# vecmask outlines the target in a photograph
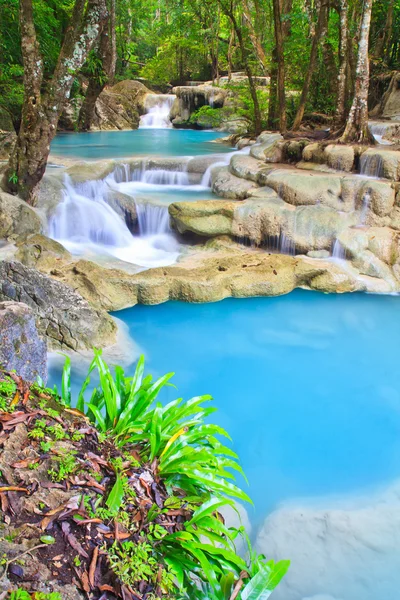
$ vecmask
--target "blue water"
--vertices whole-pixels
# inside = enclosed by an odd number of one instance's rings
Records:
[[[211,153],[222,153],[231,151],[233,149],[223,144],[216,143],[212,141],[227,134],[211,131],[180,130],[172,129],[140,129],[138,130],[89,132],[81,133],[58,133],[51,144],[51,153],[58,156],[89,159],[116,158],[127,157],[136,155],[167,156],[194,156]]]
[[[137,306],[115,314],[129,325],[131,335],[145,354],[149,371],[157,375],[175,370],[179,395],[186,398],[200,394],[212,394],[219,410],[215,417],[231,434],[250,483],[250,493],[255,503],[255,521],[283,500],[299,496],[361,491],[374,484],[387,482],[400,475],[400,371],[398,367],[397,341],[400,337],[399,301],[398,297],[363,295],[325,295],[297,290],[289,295],[273,298],[229,299],[218,303],[196,305],[172,302],[156,306]],[[168,400],[177,393],[171,388]]]

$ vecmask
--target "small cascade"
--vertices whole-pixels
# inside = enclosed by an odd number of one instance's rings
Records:
[[[340,260],[345,260],[346,258],[346,250],[338,239],[336,239],[333,246],[332,253],[332,258]]]
[[[148,236],[169,233],[172,231],[170,225],[168,206],[155,205],[145,202],[143,203],[135,201],[138,223],[138,228],[140,236]]]
[[[131,234],[125,223],[118,215],[104,200],[106,184],[103,180],[89,181],[75,186],[66,174],[64,182],[63,202],[59,204],[55,213],[49,221],[49,236],[55,239],[79,244],[83,243],[96,244],[110,247],[128,245],[131,240]]]
[[[291,239],[281,230],[279,235],[274,236],[272,235],[268,236],[265,241],[265,247],[269,252],[279,254],[284,254],[292,256],[295,256],[296,252],[295,242]]]
[[[135,169],[132,174],[130,181],[143,183],[152,185],[179,186],[186,186],[190,185],[188,174],[186,170],[181,171],[161,169],[147,169],[144,168],[140,169]]]
[[[48,235],[61,243],[74,254],[83,255],[93,252],[97,255],[110,255],[124,261],[146,268],[171,265],[175,262],[179,254],[179,247],[170,227],[167,207],[136,204],[139,235],[133,236],[124,221],[105,200],[110,189],[126,184],[118,184],[116,180],[130,177],[130,172],[123,165],[104,180],[89,181],[83,184],[74,184],[69,176],[65,176],[64,185],[63,200],[58,206],[48,225]]]
[[[369,122],[369,129],[377,143],[381,145],[393,145],[393,142],[386,140],[383,136],[387,134],[388,130],[390,130],[393,125],[391,123],[379,122]]]
[[[160,129],[167,128],[171,128],[172,124],[169,117],[172,106],[176,97],[175,95],[162,95],[150,94],[146,96],[145,103],[146,114],[140,118],[139,128],[156,128]]]
[[[364,194],[362,201],[362,205],[359,224],[362,227],[366,225],[366,222],[370,204],[371,198],[371,194],[370,190],[367,190]]]
[[[382,157],[378,154],[371,154],[363,153],[360,158],[360,174],[376,178],[381,178],[384,174],[384,168]]]

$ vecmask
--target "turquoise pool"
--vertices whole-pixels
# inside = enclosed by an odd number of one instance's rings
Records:
[[[121,131],[106,131],[79,133],[58,133],[51,145],[51,153],[58,156],[88,159],[119,158],[137,155],[190,156],[205,154],[222,153],[232,151],[230,147],[223,144],[214,143],[213,141],[227,134],[211,131],[180,130],[169,128],[165,129],[145,129]]]

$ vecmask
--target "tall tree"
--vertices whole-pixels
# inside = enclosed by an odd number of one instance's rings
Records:
[[[349,36],[348,25],[348,0],[339,0],[339,60],[338,85],[336,109],[334,127],[337,129],[344,125],[345,121],[346,78],[348,56],[348,40]]]
[[[351,108],[348,117],[345,129],[340,141],[344,143],[352,142],[367,143],[374,143],[374,139],[369,130],[368,125],[368,101],[369,79],[369,58],[368,54],[369,42],[369,35],[373,0],[363,0],[363,8],[358,50],[354,96]]]
[[[251,67],[249,53],[246,44],[245,35],[243,29],[236,12],[235,0],[218,0],[219,3],[223,12],[229,19],[236,36],[239,45],[243,66],[248,79],[249,89],[252,100],[254,112],[254,133],[258,136],[262,130],[262,123],[261,112],[257,92],[256,83],[254,79]]]
[[[281,133],[285,133],[287,128],[286,113],[285,82],[284,48],[283,43],[283,33],[280,0],[273,0],[274,25],[275,37],[275,49],[277,64],[277,82],[276,86],[279,112],[279,129]]]
[[[306,104],[311,82],[315,67],[317,57],[318,47],[327,27],[328,15],[329,8],[328,7],[328,0],[320,0],[318,15],[318,19],[313,38],[308,69],[303,84],[303,86],[299,104],[293,125],[293,129],[294,131],[298,130],[302,122],[305,110]]]
[[[89,82],[84,100],[79,114],[78,125],[80,130],[85,131],[90,129],[94,117],[96,101],[107,84],[112,83],[115,74],[116,60],[116,36],[115,13],[115,0],[109,0],[108,13],[107,19],[100,36],[97,51],[92,51],[93,56],[88,59],[90,71]]]
[[[20,0],[20,13],[21,47],[24,70],[23,80],[24,88],[24,97],[21,124],[15,147],[8,163],[3,182],[6,189],[14,194],[18,194],[30,204],[34,204],[37,186],[44,174],[50,149],[50,143],[55,135],[59,118],[66,101],[69,97],[75,74],[82,66],[99,34],[107,16],[106,0],[76,0],[54,72],[43,93],[42,88],[44,81],[44,66],[34,24],[32,0]]]

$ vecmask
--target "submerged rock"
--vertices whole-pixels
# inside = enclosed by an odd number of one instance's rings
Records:
[[[371,498],[334,500],[329,498],[313,502],[301,501],[296,505],[285,506],[272,513],[266,520],[257,537],[256,549],[275,559],[290,556],[291,566],[283,581],[273,593],[277,600],[293,600],[331,597],[342,600],[388,598],[396,598],[400,583],[400,572],[397,566],[398,549],[400,542],[400,492],[398,483]]]
[[[47,376],[47,350],[45,341],[40,337],[36,325],[34,312],[29,306],[21,302],[6,301],[0,303],[0,367],[10,371],[15,370],[18,375],[30,382],[34,382],[39,375],[45,383]]]

